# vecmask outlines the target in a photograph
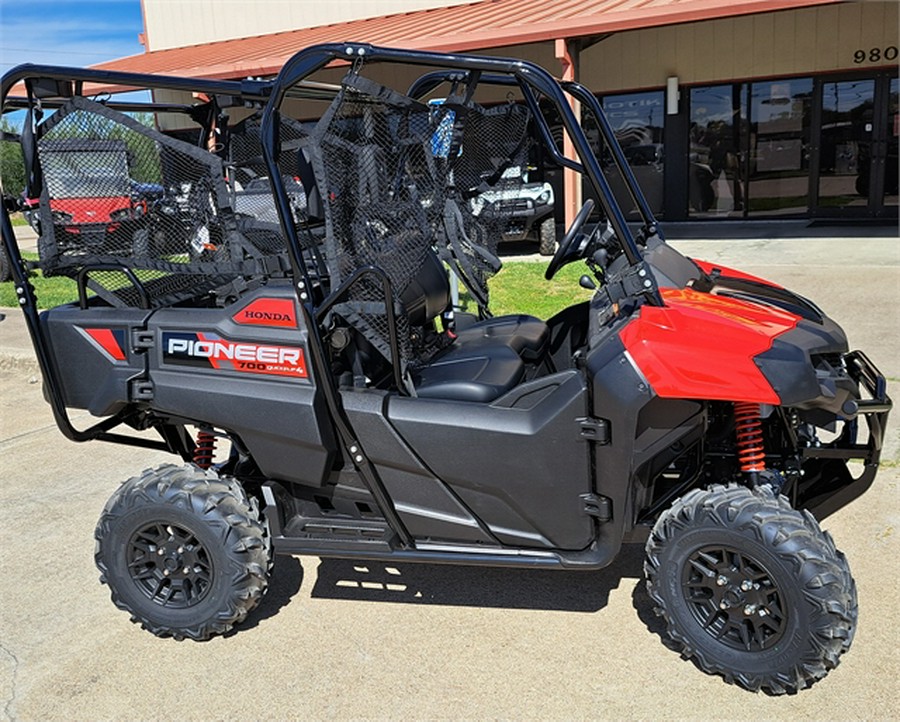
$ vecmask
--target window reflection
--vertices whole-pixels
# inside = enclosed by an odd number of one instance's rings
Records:
[[[730,217],[743,215],[743,179],[741,138],[745,115],[741,95],[742,85],[723,85],[690,89],[690,116],[689,212],[692,217]]]
[[[606,96],[601,101],[602,106],[625,157],[654,215],[662,216],[664,192],[663,174],[664,168],[663,132],[665,115],[663,90]],[[638,219],[637,209],[626,189],[624,180],[616,168],[607,150],[600,154],[601,166],[610,184],[617,201],[629,219]],[[599,131],[586,123],[586,129],[592,137],[596,132],[596,144],[599,147]]]
[[[894,77],[890,82],[888,105],[886,156],[884,184],[884,206],[898,206],[898,164],[900,160],[898,152],[898,139],[900,139],[900,114],[898,106],[898,93],[900,93],[900,79]]]
[[[687,188],[689,218],[769,218],[813,213],[836,215],[838,209],[882,215],[898,207],[898,141],[900,137],[900,78],[879,76],[848,79],[785,78],[691,88],[686,92],[689,118]],[[600,100],[627,161],[655,215],[662,215],[665,195],[663,129],[666,121],[664,91],[607,95]],[[631,221],[639,217],[607,150],[600,148],[600,133],[589,116],[583,125],[618,202]],[[684,136],[668,152],[683,153]],[[586,183],[583,197],[596,199],[593,189]],[[679,218],[685,209],[670,207],[670,217]],[[681,173],[683,155],[676,172]]]
[[[806,212],[808,205],[809,177],[809,151],[813,82],[810,78],[753,83],[751,87],[750,112],[750,160],[747,204],[750,215],[774,215]]]
[[[820,145],[821,162],[818,185],[818,202],[820,207],[832,207],[867,206],[870,187],[873,122],[874,118],[873,107],[875,83],[873,79],[824,83],[822,87],[822,119]]]

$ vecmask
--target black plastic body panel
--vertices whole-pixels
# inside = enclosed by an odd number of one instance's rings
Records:
[[[799,321],[796,327],[784,333],[774,340],[771,348],[755,357],[755,362],[778,395],[783,406],[816,407],[825,408],[834,413],[840,413],[843,400],[823,397],[812,356],[817,354],[838,355],[848,352],[847,339],[842,329],[831,319],[823,316],[820,323],[803,319]]]
[[[573,550],[588,547],[594,538],[594,522],[585,511],[582,495],[592,491],[589,460],[589,443],[580,439],[578,419],[586,415],[587,392],[581,372],[566,371],[523,384],[491,405],[416,398],[390,397],[387,411],[391,424],[434,474],[444,481],[502,543],[514,546]]]
[[[632,508],[631,483],[635,470],[636,441],[641,410],[656,397],[627,354],[613,326],[592,339],[592,348],[586,359],[587,374],[592,381],[591,391],[594,416],[608,421],[611,431],[610,443],[606,445],[594,445],[594,463],[596,470],[596,492],[612,500],[613,521],[598,528],[598,544],[608,548],[613,556],[617,553],[624,533],[631,527],[637,511]]]
[[[497,544],[497,540],[490,535],[450,489],[429,471],[387,421],[383,413],[389,395],[385,392],[358,390],[349,390],[342,393],[344,409],[357,434],[364,452],[375,468],[407,530],[417,539],[442,540],[459,542]]]
[[[237,363],[210,364],[200,361],[195,365],[175,362],[164,346],[174,338],[183,338],[199,333],[205,338],[218,337],[229,342],[263,345],[269,348],[307,349],[307,331],[298,325],[293,327],[238,324],[232,318],[242,309],[259,299],[293,299],[292,288],[285,286],[258,290],[246,296],[238,303],[223,309],[193,309],[188,313],[176,308],[158,310],[149,318],[148,329],[155,341],[149,353],[149,377],[153,386],[153,408],[156,413],[187,419],[197,419],[213,426],[230,430],[238,436],[250,452],[263,474],[273,479],[315,485],[323,484],[332,467],[336,446],[321,393],[314,383],[313,372],[308,366],[306,378],[237,371]]]
[[[95,416],[107,416],[117,413],[129,402],[129,380],[143,373],[145,365],[144,354],[133,352],[130,341],[133,330],[142,328],[147,312],[139,309],[94,308],[82,310],[75,303],[54,308],[41,314],[40,320],[59,379],[65,405],[69,408],[85,409]],[[105,349],[101,343],[90,336],[91,332],[106,334],[109,348]]]

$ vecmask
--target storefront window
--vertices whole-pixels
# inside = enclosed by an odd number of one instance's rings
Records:
[[[602,106],[629,165],[653,213],[662,216],[664,191],[663,176],[664,162],[663,133],[665,114],[664,95],[662,91],[646,92],[606,96],[602,100]],[[638,217],[637,210],[626,190],[625,184],[607,152],[600,156],[603,169],[619,204],[631,219]]]
[[[744,195],[742,131],[746,114],[742,94],[745,85],[725,85],[690,89],[689,216],[694,217],[739,217],[743,215]]]
[[[750,112],[750,156],[747,201],[749,215],[766,216],[806,212],[808,205],[809,177],[809,152],[813,82],[810,78],[753,83],[751,87]]]
[[[888,104],[888,113],[886,139],[886,155],[884,189],[884,206],[898,207],[898,161],[898,140],[900,140],[900,105],[898,105],[898,94],[900,94],[900,79],[894,77],[890,81]]]
[[[870,190],[871,164],[873,144],[875,79],[861,79],[846,81],[827,82],[822,84],[822,119],[820,143],[820,170],[818,182],[818,201],[821,208],[867,207]]]

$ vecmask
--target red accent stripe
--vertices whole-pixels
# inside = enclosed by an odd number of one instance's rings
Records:
[[[216,339],[207,339],[204,334],[197,332],[197,340],[201,342],[207,342],[214,343]],[[222,368],[220,365],[218,360],[210,356],[208,359],[210,363],[213,368],[218,370]]]
[[[115,338],[112,330],[103,328],[89,328],[84,330],[94,341],[116,361],[122,361],[126,360],[126,355]]]

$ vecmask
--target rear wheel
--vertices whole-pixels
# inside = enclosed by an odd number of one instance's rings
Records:
[[[669,636],[685,657],[694,659],[705,672],[715,673],[750,690],[778,694],[797,691],[825,676],[851,644],[857,617],[856,589],[845,558],[810,514],[794,510],[783,496],[776,496],[767,485],[753,490],[734,485],[689,492],[659,518],[647,543],[645,570],[649,594],[656,605],[656,613],[665,619]]]
[[[556,228],[555,220],[552,215],[540,223],[540,239],[539,252],[541,255],[550,256],[554,255],[557,247]]]
[[[179,467],[167,464],[126,481],[108,502],[97,525],[95,561],[117,607],[131,613],[132,619],[156,635],[203,640],[231,629],[258,604],[266,588],[271,556],[267,533],[254,500],[248,498],[234,481],[219,479],[215,473],[190,466]]]

